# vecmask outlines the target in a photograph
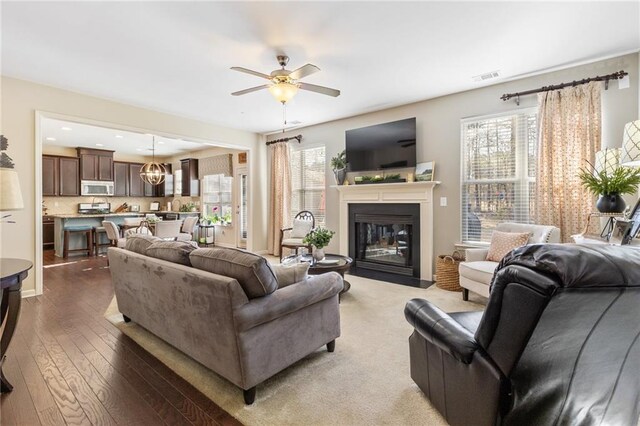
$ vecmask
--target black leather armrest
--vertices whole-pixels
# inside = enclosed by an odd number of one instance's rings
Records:
[[[457,322],[447,314],[426,300],[420,299],[412,299],[407,304],[404,311],[406,319],[415,329],[424,338],[463,363],[468,364],[471,362],[474,353],[479,347],[472,333]]]

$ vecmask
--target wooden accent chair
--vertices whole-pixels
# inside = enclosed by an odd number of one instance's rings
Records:
[[[310,253],[312,249],[312,246],[303,243],[303,239],[311,230],[315,228],[315,216],[309,211],[304,210],[299,212],[294,218],[294,222],[293,227],[281,229],[280,234],[280,256],[283,257],[283,248],[287,248],[295,250],[295,253],[298,254],[298,248],[306,248]],[[291,232],[288,238],[285,238],[285,232]],[[311,226],[310,227],[306,226],[304,222],[310,222]]]

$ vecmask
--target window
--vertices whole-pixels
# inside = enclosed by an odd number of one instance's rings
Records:
[[[291,207],[293,215],[306,209],[314,214],[316,226],[325,224],[325,146],[319,147],[292,151],[290,160],[291,164],[292,201]]]
[[[499,222],[533,223],[535,213],[535,187],[537,144],[537,117],[535,107],[502,115],[461,120],[462,129],[461,194],[462,242],[490,242],[492,231]]]
[[[217,216],[216,222],[223,221],[229,225],[232,221],[232,190],[233,178],[224,176],[223,174],[217,174],[215,175],[205,175],[203,181],[203,193],[202,200],[204,208],[203,212],[205,216]]]

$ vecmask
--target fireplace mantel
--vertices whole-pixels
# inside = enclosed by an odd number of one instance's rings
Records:
[[[433,276],[433,190],[439,181],[431,182],[391,183],[386,183],[351,185],[335,185],[330,187],[339,190],[340,196],[340,220],[339,224],[340,246],[340,254],[348,255],[349,229],[348,218],[349,204],[358,203],[420,203],[420,221],[421,279],[431,281]]]

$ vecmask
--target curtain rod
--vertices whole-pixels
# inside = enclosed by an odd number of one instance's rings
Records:
[[[287,142],[291,140],[297,140],[298,143],[301,143],[302,135],[298,135],[291,137],[287,137],[271,141],[267,142],[266,143],[267,146],[277,143],[282,142]]]
[[[605,90],[607,90],[609,80],[621,79],[629,74],[622,70],[612,74],[602,76],[598,76],[570,82],[571,83],[561,83],[556,85],[546,86],[536,89],[520,92],[504,94],[500,97],[504,102],[516,96],[516,102],[519,106],[519,97],[522,96],[543,92],[556,90],[571,86],[573,87],[595,81],[605,81]]]

